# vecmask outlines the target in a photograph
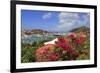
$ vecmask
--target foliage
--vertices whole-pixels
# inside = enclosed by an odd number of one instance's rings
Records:
[[[71,34],[65,35],[67,36],[62,36],[58,37],[58,41],[55,42],[55,44],[49,44],[45,45],[43,44],[49,40],[44,40],[36,42],[34,42],[31,44],[23,44],[22,42],[21,53],[21,61],[22,63],[37,62],[52,61],[59,61],[74,60],[85,60],[90,59],[90,35],[89,30],[84,30],[82,27],[82,32],[80,28],[80,30],[76,30],[78,31]]]
[[[30,45],[31,44],[23,44],[22,42],[21,53],[21,62],[23,63],[34,62],[35,60],[35,55],[33,55],[38,47],[40,47],[44,45],[42,44],[46,41],[43,40],[43,41],[34,42],[34,43]]]

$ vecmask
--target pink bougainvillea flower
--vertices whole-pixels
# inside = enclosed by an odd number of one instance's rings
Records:
[[[69,52],[70,54],[76,57],[80,56],[79,55],[79,53],[74,50],[71,49]]]
[[[79,56],[79,53],[75,51],[73,51],[73,55],[77,57]]]
[[[67,51],[73,48],[72,47],[72,46],[68,44],[64,43],[57,43],[56,46],[60,47]]]
[[[55,61],[58,60],[59,56],[60,55],[58,55],[54,53],[55,54],[50,55],[49,58],[51,61]]]
[[[64,39],[65,38],[59,37],[58,40],[58,42],[62,43],[66,43],[68,41]]]
[[[80,45],[84,43],[85,39],[84,37],[81,37],[75,40],[76,45],[77,44],[81,44]]]
[[[68,38],[74,39],[78,36],[74,33],[71,34],[70,35],[69,33]]]
[[[75,42],[77,44],[82,44],[83,43],[80,39],[76,39]]]
[[[53,61],[58,60],[60,55],[59,54],[55,54],[55,49],[58,49],[54,47],[56,46],[53,44],[46,44],[48,45],[44,45],[44,46],[37,49],[35,53],[36,59],[35,57],[36,61],[40,62],[51,61]]]
[[[72,46],[68,45],[65,45],[63,48],[64,50],[69,51],[71,48],[72,50]]]

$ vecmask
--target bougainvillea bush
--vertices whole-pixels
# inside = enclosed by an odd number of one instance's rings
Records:
[[[86,60],[90,58],[90,36],[89,31],[79,31],[81,32],[76,32],[69,34],[68,34],[64,36],[57,37],[58,41],[55,41],[55,44],[48,44],[44,45],[45,41],[38,42],[33,45],[27,44],[28,45],[22,44],[22,54],[21,59],[22,63],[33,62],[41,62],[56,61],[63,61],[78,60]]]

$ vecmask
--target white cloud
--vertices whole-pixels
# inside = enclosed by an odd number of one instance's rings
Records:
[[[79,18],[78,14],[76,13],[65,12],[61,12],[59,15],[59,18],[62,19],[68,18],[75,19]]]
[[[56,28],[56,30],[61,31],[62,30],[63,31],[67,31],[71,29],[71,28],[75,28],[80,26],[87,25],[87,24],[89,21],[89,14],[84,14],[80,17],[79,13],[63,12],[61,12],[58,17],[59,17],[59,24]],[[83,19],[84,20],[81,19],[82,17]]]
[[[52,15],[52,13],[51,12],[47,12],[49,13],[45,13],[43,16],[43,19],[47,19],[51,17]]]

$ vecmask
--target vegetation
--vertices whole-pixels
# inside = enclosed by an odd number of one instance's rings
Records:
[[[62,36],[58,37],[58,41],[55,42],[55,44],[49,44],[45,45],[43,44],[49,40],[44,40],[36,42],[34,42],[31,44],[26,44],[22,43],[21,46],[22,44],[21,51],[21,61],[22,63],[37,62],[53,61],[60,61],[75,60],[85,60],[90,59],[90,37],[89,28],[83,27],[78,28],[71,31],[74,33],[70,34],[66,35],[67,36]]]

